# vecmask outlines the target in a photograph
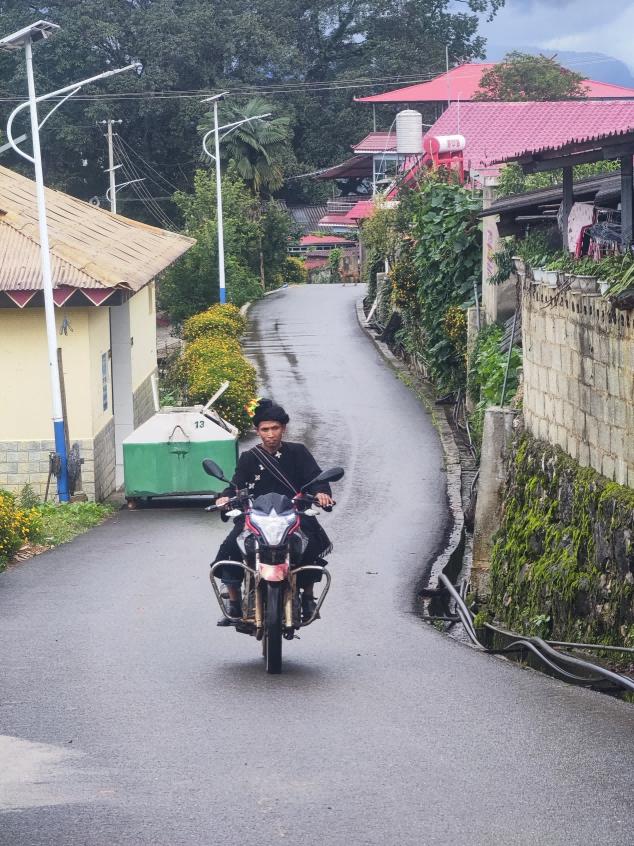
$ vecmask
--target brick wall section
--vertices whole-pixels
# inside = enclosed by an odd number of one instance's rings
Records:
[[[54,441],[22,441],[0,442],[0,487],[18,494],[26,484],[30,485],[37,494],[43,497],[45,491],[49,465],[49,453],[54,450]],[[52,479],[51,487],[53,492],[57,489]]]
[[[152,386],[152,376],[158,372],[155,369],[154,373],[147,377],[136,390],[133,395],[133,420],[135,429],[151,417],[155,413]]]
[[[610,479],[634,488],[634,311],[612,311],[608,303],[597,295],[584,295],[572,292],[560,294],[554,302],[554,290],[539,284],[524,288],[523,312],[524,380],[524,415],[527,428],[535,437],[560,447],[583,466],[590,466]]]
[[[82,470],[82,478],[85,493],[89,493],[88,486],[92,483],[92,497],[97,501],[102,501],[115,490],[115,433],[114,416],[95,438],[90,464],[87,459]]]

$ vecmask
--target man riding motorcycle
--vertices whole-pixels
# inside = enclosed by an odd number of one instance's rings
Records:
[[[252,420],[262,443],[241,454],[232,481],[234,488],[249,490],[253,498],[269,493],[277,493],[292,497],[299,493],[302,486],[318,476],[321,470],[311,453],[303,444],[283,441],[289,417],[282,407],[267,399],[261,399],[256,409]],[[314,517],[301,514],[301,530],[309,540],[301,564],[322,564],[321,557],[331,550],[331,545],[326,533]],[[241,586],[244,572],[241,567],[227,564],[222,569],[221,580],[229,595],[228,614],[232,617],[240,617],[242,613]],[[244,517],[238,517],[234,522],[234,528],[221,545],[214,561],[242,561],[242,556],[237,540],[244,528]],[[315,610],[314,585],[321,577],[313,572],[299,573],[298,584],[302,590],[302,619],[309,619]],[[316,483],[312,489],[317,505],[328,508],[334,505],[328,483]],[[227,488],[216,501],[216,505],[223,508],[229,503],[233,488]],[[229,626],[232,622],[223,616],[218,622],[218,626]]]

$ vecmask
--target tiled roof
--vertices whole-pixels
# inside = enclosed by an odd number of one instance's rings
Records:
[[[46,189],[47,214],[54,287],[113,289],[120,286],[137,292],[191,247],[195,243],[193,239],[144,224],[106,211],[52,189]],[[40,262],[38,222],[34,181],[4,167],[0,167],[0,291],[40,290],[42,286]]]
[[[634,130],[634,114],[629,125],[615,131],[589,135],[583,134],[569,138],[564,142],[554,145],[545,145],[523,149],[516,152],[510,156],[506,156],[504,161],[509,161],[531,156],[536,156],[547,152],[551,154],[561,153],[565,155],[570,149],[578,152],[595,150],[614,142],[618,142],[626,136],[630,136],[624,143],[629,142]]]
[[[393,132],[380,131],[370,133],[361,141],[352,147],[356,154],[371,153],[375,154],[396,152],[396,134]]]
[[[324,216],[319,222],[319,227],[345,228],[346,229],[356,229],[356,225],[352,222],[346,219],[346,213],[340,214],[332,214],[332,213]]]
[[[478,102],[454,103],[445,111],[428,132],[428,136],[462,134],[467,141],[463,155],[465,164],[472,171],[482,169],[527,150],[555,147],[568,143],[574,139],[588,138],[613,132],[624,132],[634,128],[634,101],[600,101],[579,100],[573,101],[539,102]]]
[[[443,73],[429,81],[366,97],[355,98],[358,102],[379,103],[408,103],[460,101],[471,101],[478,90],[483,73],[494,66],[490,63],[469,63],[452,69],[447,73]],[[634,89],[586,79],[584,83],[588,98],[603,99],[634,98]]]

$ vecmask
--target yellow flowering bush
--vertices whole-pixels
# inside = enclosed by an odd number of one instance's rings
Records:
[[[229,381],[229,387],[215,405],[218,412],[242,432],[247,431],[252,423],[245,407],[256,394],[256,374],[255,369],[242,354],[240,346],[236,340],[223,336],[212,336],[204,335],[197,338],[187,345],[178,364],[180,374],[187,387],[187,393],[190,401],[196,403],[205,403],[220,387],[224,381]]]
[[[193,315],[185,321],[183,329],[183,337],[189,342],[205,336],[223,336],[238,339],[246,329],[246,321],[236,306],[231,304],[215,304],[208,309]]]
[[[19,508],[16,499],[10,492],[0,490],[0,569],[4,567],[10,558],[24,545],[28,542],[36,539],[41,531],[41,519],[38,510],[34,508]]]

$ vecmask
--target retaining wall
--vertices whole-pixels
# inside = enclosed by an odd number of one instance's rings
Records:
[[[608,302],[597,295],[584,295],[572,292],[559,293],[543,285],[525,285],[523,298],[524,398],[523,409],[526,428],[535,437],[559,447],[581,465],[591,467],[611,480],[634,487],[634,311],[613,311]]]

